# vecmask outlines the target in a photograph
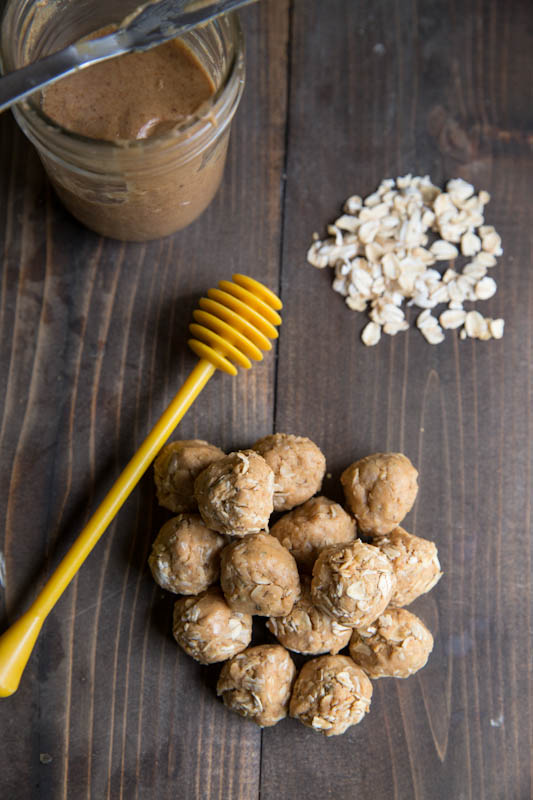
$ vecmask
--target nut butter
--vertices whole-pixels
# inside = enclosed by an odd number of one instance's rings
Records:
[[[176,38],[146,52],[128,54],[84,69],[51,85],[43,92],[42,109],[46,115],[68,130],[89,138],[113,141],[122,141],[144,139],[171,131],[174,127],[185,122],[214,94],[215,88],[213,81],[189,48]],[[94,35],[104,35],[110,31],[105,29]]]
[[[82,70],[50,86],[40,95],[14,108],[17,122],[36,147],[55,190],[69,211],[88,227],[101,234],[122,240],[144,241],[172,234],[195,220],[209,204],[218,189],[223,174],[231,121],[243,91],[244,59],[241,28],[235,15],[230,15],[147,52],[129,54]],[[76,0],[67,3],[65,33],[62,41],[50,34],[55,14],[51,13],[38,23],[42,3],[26,0],[22,4],[11,1],[2,26],[2,62],[7,72],[92,33],[76,25]],[[105,18],[105,5],[102,1],[101,15],[95,14],[88,24],[104,28],[116,21]],[[21,10],[33,7],[30,24],[36,32],[28,36],[28,23]]]

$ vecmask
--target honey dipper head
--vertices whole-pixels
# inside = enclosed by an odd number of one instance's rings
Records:
[[[231,281],[220,281],[217,288],[208,290],[207,297],[202,297],[199,302],[199,308],[193,312],[194,322],[188,327],[194,338],[189,340],[189,345],[196,355],[211,362],[216,368],[233,375],[237,374],[236,365],[246,368],[251,368],[251,360],[262,360],[264,351],[270,350],[272,346],[270,340],[278,337],[277,326],[281,325],[281,318],[277,312],[283,307],[277,295],[258,281],[242,274],[234,274]]]

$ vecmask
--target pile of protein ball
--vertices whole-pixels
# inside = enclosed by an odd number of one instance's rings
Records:
[[[327,736],[340,734],[363,718],[371,703],[372,685],[369,678],[407,677],[424,666],[433,647],[433,636],[419,618],[403,608],[435,585],[441,576],[436,545],[397,527],[413,505],[418,490],[416,469],[402,453],[373,454],[350,465],[341,476],[348,510],[319,494],[326,467],[324,455],[309,438],[280,433],[261,438],[251,449],[226,454],[217,447],[200,440],[170,442],[164,447],[153,466],[159,503],[177,514],[160,529],[148,562],[154,578],[162,588],[184,596],[174,603],[173,636],[185,652],[204,665],[224,661],[216,690],[228,708],[264,727],[274,725],[288,714]],[[252,615],[267,617],[267,627],[280,643],[252,646]],[[298,672],[288,651],[315,656]],[[286,512],[269,528],[272,512]],[[357,528],[372,545],[357,538]],[[347,645],[350,655],[337,655]]]

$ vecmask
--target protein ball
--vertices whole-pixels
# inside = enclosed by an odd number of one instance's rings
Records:
[[[343,733],[351,726],[359,723],[369,709],[372,695],[372,685],[365,673],[348,657],[337,655],[325,655],[307,662],[302,668],[295,683],[290,704],[290,716],[298,719],[304,724],[328,736],[339,735]]]
[[[221,586],[229,606],[236,610],[258,615],[275,617],[288,615],[300,594],[300,583],[296,562],[288,550],[281,545],[277,539],[267,533],[258,533],[233,542],[221,552]]]
[[[366,457],[350,465],[341,475],[341,479],[347,503],[356,518],[362,532],[374,535],[385,535],[395,528],[412,508],[418,491],[417,477],[418,473],[408,458],[400,453],[378,453]]]
[[[158,501],[161,505],[175,513],[193,511],[197,510],[197,503],[194,494],[194,482],[199,473],[215,461],[224,457],[224,453],[221,449],[202,440],[182,440],[168,443],[161,450],[154,463],[154,476]]]
[[[310,580],[309,576],[302,576],[301,581],[301,596],[287,616],[269,619],[266,624],[268,629],[272,632],[284,647],[295,652],[307,655],[316,655],[324,653],[336,654],[348,644],[352,633],[352,629],[341,625],[312,604],[310,589]]]
[[[319,553],[324,547],[335,544],[352,542],[356,536],[355,521],[344,510],[339,504],[323,496],[318,496],[310,499],[302,505],[281,517],[270,530],[271,534],[277,538],[293,555],[300,569],[305,572],[311,572],[315,561]]]
[[[351,544],[332,546],[323,550],[318,557],[313,570],[311,589],[313,603],[342,624],[356,628],[368,626],[382,613],[389,604],[395,585],[395,579],[390,561],[378,548],[357,540]]]
[[[349,645],[350,656],[373,679],[384,677],[406,678],[415,673],[425,665],[433,647],[433,638],[430,632],[418,617],[404,608],[388,608],[369,628],[355,630]]]
[[[198,594],[217,581],[220,573],[220,554],[226,543],[226,538],[205,526],[199,514],[182,514],[169,520],[160,530],[153,544],[148,563],[154,579],[162,588],[171,592],[188,595]]]
[[[173,636],[186,653],[202,664],[209,664],[226,660],[245,649],[251,641],[252,631],[252,619],[250,615],[230,609],[218,587],[213,587],[197,596],[182,598],[175,603],[173,618]]]
[[[233,658],[223,666],[217,685],[217,693],[228,708],[262,727],[272,726],[287,716],[289,701],[296,671],[294,664],[288,652],[279,645],[260,645],[246,650]]]
[[[421,595],[429,591],[435,586],[442,576],[436,545],[432,542],[409,533],[401,527],[397,527],[386,536],[375,539],[375,545],[390,559],[396,579],[396,586],[391,599],[391,605],[402,607],[408,605]]]
[[[274,474],[264,459],[253,450],[245,450],[232,453],[212,464],[198,476],[195,482],[195,493],[200,513],[206,525],[215,530],[235,536],[243,536],[267,528],[273,508]]]
[[[306,501],[320,490],[326,467],[325,457],[319,448],[309,438],[282,433],[278,433],[262,438],[251,447],[264,458],[274,472],[275,479],[274,500],[274,510],[279,511],[289,510]]]

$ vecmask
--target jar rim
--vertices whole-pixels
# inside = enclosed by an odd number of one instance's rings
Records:
[[[224,100],[228,88],[243,69],[244,49],[244,35],[237,12],[232,12],[207,24],[211,27],[218,27],[225,22],[231,25],[234,47],[232,56],[222,81],[213,94],[194,112],[182,122],[178,123],[169,131],[143,139],[121,140],[109,140],[92,138],[68,129],[46,114],[31,97],[27,100],[13,106],[13,112],[20,124],[19,116],[32,127],[37,126],[61,137],[64,145],[88,147],[104,155],[131,152],[132,156],[142,150],[148,152],[185,141],[192,147],[196,140],[202,137],[206,130],[214,127],[220,134],[232,117],[217,125],[215,119],[224,108]],[[180,39],[194,38],[196,29],[192,29]],[[243,90],[237,92],[237,103]],[[2,24],[6,21],[9,3]],[[26,126],[20,125],[27,134]]]

